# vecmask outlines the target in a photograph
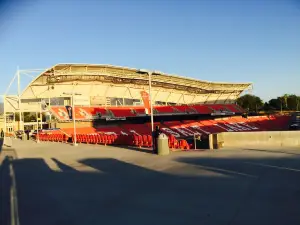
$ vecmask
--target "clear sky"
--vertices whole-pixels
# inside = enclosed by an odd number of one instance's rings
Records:
[[[253,93],[259,95],[265,100],[286,93],[294,93],[300,95],[300,0],[147,0],[35,0],[21,1],[11,0],[6,2],[0,1],[0,72],[1,76],[0,93],[4,92],[18,65],[21,69],[50,67],[57,63],[85,63],[108,64],[158,70],[163,72],[212,81],[245,82],[249,81],[255,83]],[[21,77],[22,88],[31,80],[27,77]]]

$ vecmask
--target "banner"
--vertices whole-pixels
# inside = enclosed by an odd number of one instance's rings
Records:
[[[66,109],[68,113],[69,119],[72,120],[73,118],[72,111],[73,113],[72,107],[70,106],[66,106]]]
[[[141,95],[144,105],[146,113],[146,114],[150,114],[151,112],[150,103],[149,94],[145,91],[141,91],[141,93],[140,91]]]

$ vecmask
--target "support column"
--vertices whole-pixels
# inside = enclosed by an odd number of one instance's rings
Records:
[[[23,122],[22,117],[21,102],[21,94],[20,79],[20,75],[19,66],[17,70],[18,86],[18,100],[19,114],[19,118],[20,130],[24,130]]]

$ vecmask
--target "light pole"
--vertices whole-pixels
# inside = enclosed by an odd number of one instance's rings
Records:
[[[150,107],[151,115],[150,113],[151,119],[151,131],[153,134],[154,129],[154,125],[153,110],[152,93],[152,75],[154,74],[158,75],[162,74],[161,72],[157,71],[150,71],[143,69],[141,69],[137,71],[138,73],[147,74],[148,74],[149,89]]]
[[[77,93],[73,91],[70,93],[68,93],[64,92],[63,94],[67,95],[71,95],[72,97],[72,111],[73,127],[74,139],[73,146],[78,146],[77,142],[76,131],[76,124],[75,120],[76,120],[75,116],[75,112],[74,97],[76,95],[82,95],[79,93]]]
[[[149,86],[149,93],[150,103],[151,119],[151,130],[153,134],[154,128],[154,124],[153,113],[153,109],[152,94],[152,79],[151,81],[152,77],[152,72],[148,72]]]
[[[39,129],[38,116],[38,112],[36,112],[36,127],[37,131],[36,138],[37,136],[36,141],[38,144],[40,142],[39,139]]]
[[[4,122],[4,136],[3,139],[4,137],[3,143],[5,143],[5,139],[7,126],[6,121],[6,95],[4,95],[3,98],[4,99],[3,104],[3,108]]]
[[[150,114],[151,123],[151,132],[153,143],[157,143],[156,142],[154,139],[155,139],[154,128],[153,104],[152,99],[152,75],[159,75],[164,74],[158,71],[150,71],[143,69],[141,69],[137,71],[138,73],[147,74],[148,74],[149,88],[150,107],[151,115]],[[156,146],[153,144],[153,151],[155,151]]]

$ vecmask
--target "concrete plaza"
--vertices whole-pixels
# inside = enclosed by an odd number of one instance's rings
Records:
[[[160,224],[197,225],[201,224],[210,225],[238,225],[269,224],[275,225],[290,224],[300,224],[300,150],[294,149],[229,149],[210,151],[173,152],[168,156],[163,157],[152,154],[146,150],[142,151],[117,147],[82,144],[76,147],[61,143],[42,143],[38,144],[30,141],[22,142],[15,139],[13,146],[18,158],[12,162],[16,178],[19,218],[21,225],[94,225],[99,224],[112,225],[126,224],[135,225]]]

